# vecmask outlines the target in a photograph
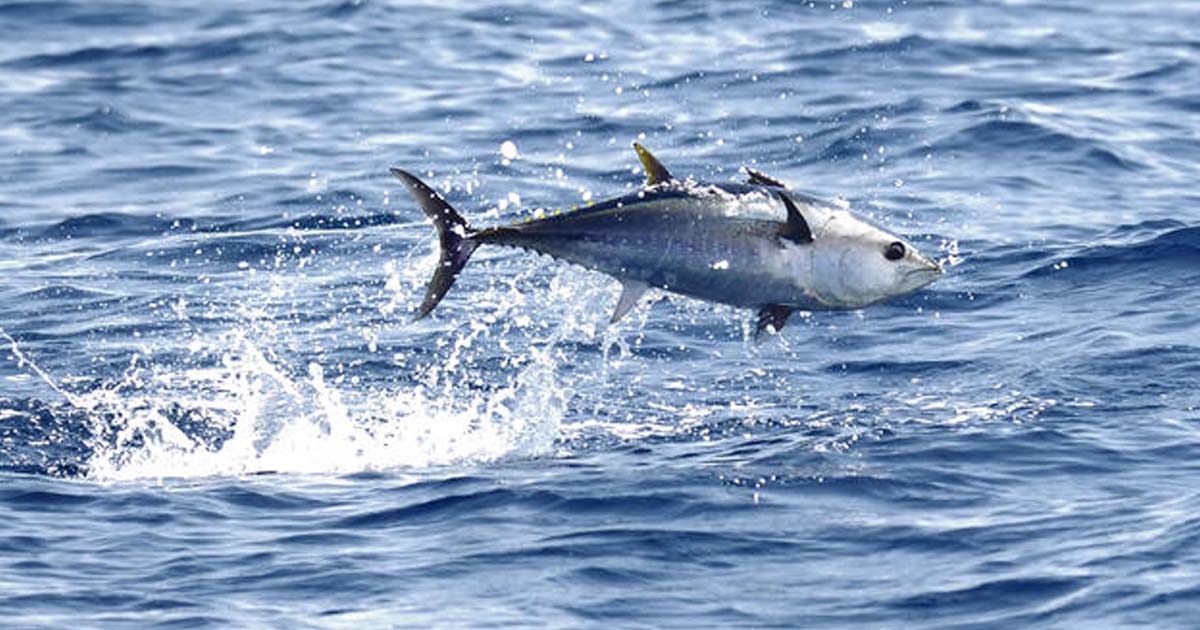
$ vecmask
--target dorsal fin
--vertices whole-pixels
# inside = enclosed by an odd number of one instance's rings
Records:
[[[772,177],[750,168],[746,167],[746,171],[749,178],[749,183],[764,186],[782,188],[786,189],[787,187],[784,183]]]
[[[673,178],[669,171],[641,144],[635,142],[633,146],[640,160],[647,177],[646,186],[653,186],[660,183],[672,181]]]
[[[788,195],[783,192],[777,192],[777,196],[783,201],[787,214],[786,224],[780,228],[779,236],[801,244],[813,243],[813,237],[810,229],[805,219]]]

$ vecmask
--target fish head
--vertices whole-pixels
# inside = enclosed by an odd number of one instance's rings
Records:
[[[943,273],[942,266],[923,254],[908,241],[864,221],[847,211],[835,211],[815,236],[813,244],[814,289],[824,301],[841,308],[858,308],[917,290],[937,280]]]

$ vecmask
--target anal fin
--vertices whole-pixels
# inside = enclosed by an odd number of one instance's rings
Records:
[[[610,324],[617,322],[625,316],[650,287],[647,283],[637,280],[621,279],[622,291],[615,309],[610,320]]]
[[[755,339],[759,339],[769,326],[776,333],[780,332],[784,327],[790,315],[794,310],[790,307],[779,305],[768,305],[760,309],[758,313],[755,334]]]

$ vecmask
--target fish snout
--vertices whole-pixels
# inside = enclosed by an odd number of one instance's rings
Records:
[[[913,248],[911,251],[911,257],[915,267],[914,272],[929,273],[935,272],[939,276],[944,273],[944,267],[942,261],[938,261],[931,258],[922,252]]]
[[[945,272],[943,264],[930,258],[919,252],[913,252],[913,266],[904,274],[911,291],[932,283],[941,277]]]

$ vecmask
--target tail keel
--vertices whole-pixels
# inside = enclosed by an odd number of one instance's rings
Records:
[[[424,318],[435,308],[452,286],[477,246],[477,242],[470,237],[474,232],[467,223],[438,193],[411,174],[398,168],[392,168],[391,172],[404,183],[425,214],[432,220],[438,232],[440,243],[440,257],[438,265],[430,282],[424,299],[414,319]]]

